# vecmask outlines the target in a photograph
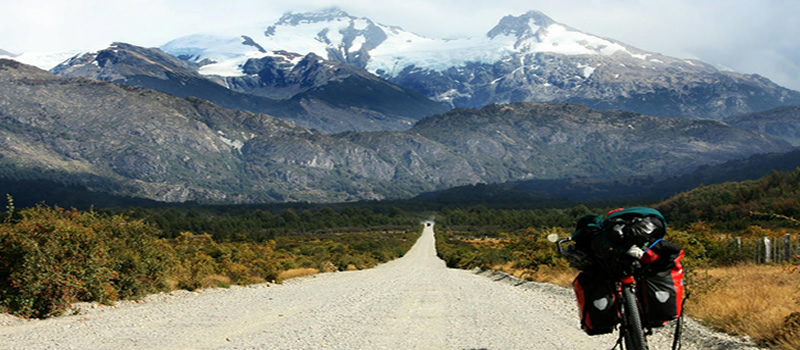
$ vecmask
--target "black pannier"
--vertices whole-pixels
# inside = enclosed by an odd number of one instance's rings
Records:
[[[684,271],[680,261],[683,257],[683,251],[676,245],[666,241],[662,241],[653,247],[653,251],[658,255],[658,259],[651,263],[645,276],[639,280],[638,292],[647,325],[653,327],[663,326],[668,321],[676,319],[681,316],[684,291]]]
[[[573,283],[573,288],[576,294],[581,323],[581,328],[589,335],[593,335],[611,333],[616,325],[620,322],[620,316],[614,291],[615,286],[614,283],[606,278],[585,271],[578,274]]]

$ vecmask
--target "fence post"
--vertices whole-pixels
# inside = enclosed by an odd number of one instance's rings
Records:
[[[762,255],[763,249],[763,240],[759,239],[755,239],[754,248],[754,259],[756,264],[760,264],[763,263]]]
[[[791,235],[787,233],[784,237],[784,252],[785,258],[784,260],[788,262],[791,261],[792,255]]]
[[[769,238],[764,236],[763,240],[765,249],[764,248],[765,255],[764,262],[767,263],[771,262],[771,257],[772,259],[771,252],[772,254],[771,247],[771,242]]]

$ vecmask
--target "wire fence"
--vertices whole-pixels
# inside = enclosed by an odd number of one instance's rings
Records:
[[[800,260],[800,234],[787,234],[779,237],[747,238],[729,238],[728,243],[729,247],[737,249],[740,256],[746,257],[747,256],[751,257],[754,263],[759,264],[792,262]]]

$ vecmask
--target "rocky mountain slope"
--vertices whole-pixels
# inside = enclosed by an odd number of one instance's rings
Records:
[[[255,57],[270,58],[274,49],[301,54],[314,53],[318,56],[355,65],[396,84],[415,90],[434,100],[456,107],[479,107],[494,103],[504,104],[518,101],[579,103],[596,109],[620,109],[648,115],[720,120],[728,116],[765,110],[783,105],[800,104],[800,92],[783,88],[760,76],[721,71],[706,63],[670,57],[636,48],[614,40],[598,37],[557,22],[540,12],[533,11],[517,16],[506,16],[483,37],[445,40],[422,37],[397,27],[376,23],[367,18],[358,18],[338,9],[310,13],[288,13],[270,27],[254,26],[242,29],[240,36],[212,35],[193,35],[174,40],[161,47],[167,52],[188,61],[201,65],[200,74],[225,76],[227,80],[243,79],[251,74],[247,68]]]
[[[460,109],[424,119],[408,131],[352,132],[330,135],[309,130],[267,115],[226,109],[197,98],[180,98],[156,91],[82,78],[65,78],[10,60],[0,61],[0,176],[17,179],[42,179],[84,185],[95,190],[167,201],[191,200],[225,202],[292,201],[342,201],[410,197],[423,192],[468,184],[582,176],[602,177],[678,173],[700,166],[759,153],[789,151],[792,145],[752,130],[734,128],[721,122],[649,117],[620,111],[599,111],[576,105],[520,103],[488,106],[480,110]]]
[[[53,68],[51,72],[64,77],[83,77],[157,90],[181,97],[193,96],[205,99],[227,108],[269,114],[309,128],[328,132],[382,130],[405,130],[422,117],[446,111],[446,107],[430,100],[418,93],[392,84],[354,66],[326,60],[312,53],[304,56],[285,52],[276,52],[271,56],[249,60],[243,67],[243,77],[226,77],[198,74],[200,65],[178,59],[158,49],[144,48],[122,43],[116,43],[107,49],[75,56]]]
[[[607,203],[611,201],[634,203],[658,201],[698,187],[727,182],[734,182],[759,179],[773,171],[791,172],[800,167],[800,149],[784,153],[759,154],[743,159],[737,159],[713,166],[704,166],[684,175],[653,175],[618,178],[574,178],[512,181],[498,184],[483,184],[460,186],[444,190],[420,194],[417,198],[429,204],[435,203],[444,206],[456,206],[467,207],[481,204],[502,207],[519,208],[523,206],[538,208],[567,207],[574,206],[576,202],[585,203],[591,201]]]
[[[725,119],[725,122],[733,126],[756,130],[763,133],[784,139],[796,146],[800,146],[800,106],[784,106],[766,111],[734,116]]]

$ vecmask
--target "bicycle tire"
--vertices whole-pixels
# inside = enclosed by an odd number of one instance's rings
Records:
[[[626,350],[648,350],[648,346],[642,325],[640,314],[635,295],[632,289],[632,286],[627,285],[622,287],[625,322],[624,339]]]

